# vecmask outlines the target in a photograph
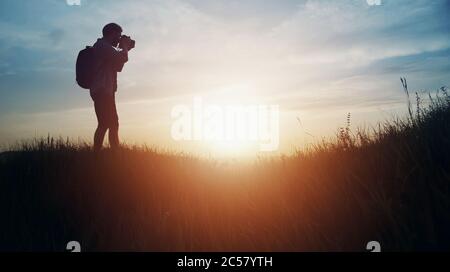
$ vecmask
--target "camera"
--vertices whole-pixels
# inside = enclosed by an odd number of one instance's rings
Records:
[[[131,37],[130,36],[122,35],[121,38],[119,45],[120,48],[123,48],[122,41],[126,39],[129,40],[129,48],[128,48],[129,50],[135,47],[135,40],[131,39]]]

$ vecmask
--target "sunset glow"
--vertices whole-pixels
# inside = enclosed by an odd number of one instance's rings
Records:
[[[405,76],[419,89],[434,90],[447,83],[450,72],[448,68],[449,48],[448,21],[438,19],[445,3],[387,1],[380,4],[362,1],[270,1],[264,4],[254,0],[236,5],[223,1],[134,1],[123,10],[123,1],[111,1],[107,7],[100,1],[80,1],[80,5],[46,0],[36,5],[28,1],[2,2],[2,13],[9,9],[11,14],[24,14],[16,18],[3,14],[0,23],[2,39],[1,44],[0,83],[2,87],[0,143],[4,147],[18,140],[50,135],[90,142],[96,121],[89,95],[74,82],[74,64],[77,52],[86,45],[91,45],[101,34],[101,26],[110,21],[121,23],[137,43],[123,72],[119,73],[117,101],[121,127],[121,138],[128,143],[144,144],[174,151],[185,151],[197,154],[213,154],[218,150],[253,149],[248,141],[215,142],[176,141],[170,136],[173,123],[172,110],[178,105],[192,105],[194,97],[202,97],[206,105],[279,105],[279,144],[274,154],[291,153],[294,147],[302,147],[334,135],[339,127],[345,126],[347,113],[352,113],[352,127],[369,127],[391,116],[402,116],[406,114],[404,97],[399,82],[399,76]],[[32,7],[42,14],[31,21],[22,19]],[[427,16],[437,19],[424,23],[419,19]],[[397,24],[411,27],[396,28]]]

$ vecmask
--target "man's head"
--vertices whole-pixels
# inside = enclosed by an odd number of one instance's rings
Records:
[[[122,29],[118,24],[114,23],[110,23],[106,25],[105,25],[102,31],[103,35],[103,36],[111,45],[116,46],[117,46],[120,41],[122,33]]]

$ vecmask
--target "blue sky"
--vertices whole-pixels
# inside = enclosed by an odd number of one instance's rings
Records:
[[[122,25],[124,32],[137,40],[137,48],[129,54],[131,59],[119,77],[118,103],[123,138],[132,141],[172,147],[164,133],[170,126],[170,107],[196,93],[212,94],[222,91],[237,101],[243,93],[255,101],[279,104],[283,114],[282,127],[295,127],[296,117],[301,117],[305,126],[316,135],[329,135],[345,122],[346,112],[351,112],[356,125],[369,125],[385,119],[392,113],[401,113],[405,103],[399,80],[399,76],[405,76],[414,90],[434,90],[450,82],[450,0],[424,1],[383,0],[380,5],[369,5],[366,0],[333,1],[291,0],[263,1],[207,0],[114,1],[82,0],[80,6],[70,6],[63,0],[1,0],[0,5],[0,144],[50,133],[56,136],[89,139],[95,125],[95,117],[89,95],[75,84],[74,66],[77,53],[86,45],[93,44],[100,35],[102,26],[113,21]],[[308,141],[299,127],[295,137],[288,132],[281,135],[285,148]]]

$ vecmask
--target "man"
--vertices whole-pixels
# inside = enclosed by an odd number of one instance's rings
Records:
[[[94,103],[95,111],[98,121],[98,125],[94,137],[94,151],[101,150],[106,132],[109,129],[108,136],[111,149],[117,149],[119,145],[118,131],[119,127],[118,118],[115,101],[115,94],[117,90],[117,72],[121,72],[125,63],[128,61],[128,51],[134,46],[134,42],[127,36],[122,36],[122,29],[118,24],[110,23],[103,27],[103,37],[96,42],[93,47],[97,66],[96,73],[93,77],[92,83],[90,87],[90,95]]]

